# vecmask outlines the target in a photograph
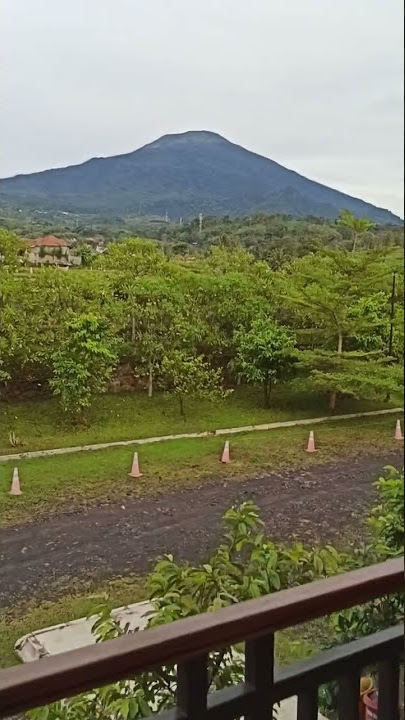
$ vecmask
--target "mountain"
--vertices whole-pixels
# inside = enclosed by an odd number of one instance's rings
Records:
[[[241,215],[260,212],[335,218],[342,209],[348,209],[358,216],[364,216],[375,222],[397,224],[403,222],[392,213],[313,181],[275,162],[232,143],[215,133],[204,131],[190,131],[186,133],[167,135],[131,153],[104,158],[94,158],[77,165],[7,178],[0,181],[0,191],[4,202],[16,207],[36,209],[121,215],[168,215],[173,218],[196,216],[200,213],[214,215]]]

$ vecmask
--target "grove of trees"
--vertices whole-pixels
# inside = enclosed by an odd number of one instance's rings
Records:
[[[260,259],[236,241],[213,244],[197,255],[168,253],[160,243],[133,237],[110,244],[106,252],[79,269],[64,272],[57,268],[29,269],[22,261],[22,243],[18,236],[8,230],[0,229],[2,277],[1,290],[0,380],[3,394],[10,395],[31,388],[57,395],[65,416],[79,421],[95,394],[103,391],[119,365],[129,365],[141,385],[151,397],[156,388],[176,394],[182,414],[186,414],[186,396],[192,394],[214,398],[223,397],[241,382],[261,384],[266,406],[270,405],[273,385],[287,380],[324,395],[333,411],[341,395],[363,398],[382,398],[401,388],[403,353],[403,251],[396,246],[370,248],[363,238],[373,230],[361,227],[354,247],[353,238],[346,246],[309,247],[305,253],[281,260],[277,267],[267,259]],[[393,274],[396,273],[395,293],[392,297]]]

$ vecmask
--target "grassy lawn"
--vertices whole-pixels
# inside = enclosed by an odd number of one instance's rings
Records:
[[[142,446],[139,452],[142,477],[136,480],[128,477],[134,448],[118,448],[18,461],[23,494],[17,498],[8,495],[14,462],[0,464],[0,497],[2,504],[2,522],[6,525],[33,520],[54,512],[77,509],[90,504],[121,499],[125,497],[152,497],[180,487],[196,485],[214,478],[237,478],[252,472],[263,471],[285,467],[300,467],[352,456],[361,453],[388,453],[398,449],[399,442],[393,439],[396,419],[391,416],[368,418],[324,424],[314,428],[318,452],[312,455],[304,452],[308,436],[309,427],[296,427],[231,436],[231,464],[224,466],[219,461],[225,438],[214,437],[210,438],[179,440]]]
[[[15,606],[12,611],[2,614],[0,621],[0,644],[1,650],[0,667],[7,667],[20,663],[19,659],[14,650],[15,642],[26,634],[54,625],[90,615],[97,601],[93,596],[102,593],[108,595],[106,603],[111,609],[146,599],[145,578],[126,577],[94,586],[79,586],[68,595],[64,594],[60,599],[32,605],[24,604]],[[309,625],[291,629],[276,634],[276,651],[279,664],[284,664],[307,657],[315,652],[323,634],[316,625]]]
[[[14,651],[14,646],[17,640],[26,634],[54,625],[90,615],[95,605],[98,601],[93,595],[105,594],[109,597],[106,603],[111,609],[146,599],[145,578],[128,577],[107,582],[97,586],[80,584],[80,587],[72,588],[70,594],[63,593],[59,600],[43,602],[36,604],[17,604],[12,610],[2,613],[0,620],[0,644],[1,650],[0,667],[6,667],[18,663],[19,659]],[[58,589],[54,587],[54,594],[57,595]]]
[[[275,389],[272,409],[264,409],[260,388],[249,387],[237,389],[225,402],[214,404],[208,401],[188,399],[185,406],[187,417],[186,422],[180,416],[177,400],[169,395],[157,394],[149,400],[144,392],[102,395],[96,398],[88,420],[88,427],[64,428],[57,401],[52,398],[40,398],[18,402],[2,402],[0,412],[0,441],[2,454],[25,451],[140,438],[177,433],[192,432],[320,416],[328,414],[325,398],[310,394],[292,392],[288,386],[281,386]],[[337,409],[338,414],[386,408],[389,404],[364,401],[342,400]],[[9,441],[9,432],[14,432],[23,445],[14,448]],[[392,407],[403,405],[401,399],[393,398]]]

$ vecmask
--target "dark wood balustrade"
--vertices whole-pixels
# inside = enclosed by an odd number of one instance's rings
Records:
[[[270,720],[272,704],[293,695],[298,695],[298,720],[317,720],[318,685],[336,679],[339,684],[339,720],[358,720],[359,680],[361,670],[367,665],[377,665],[379,674],[379,720],[394,720],[398,718],[399,669],[403,654],[403,627],[393,627],[357,641],[322,652],[313,658],[282,669],[274,668],[274,632],[393,593],[403,592],[404,582],[404,564],[401,558],[276,593],[210,613],[192,617],[163,626],[4,670],[0,672],[0,717],[5,717],[98,687],[167,665],[176,665],[178,686],[176,708],[158,716],[160,720],[233,720],[242,716],[247,720]],[[245,641],[245,683],[207,694],[207,653]]]

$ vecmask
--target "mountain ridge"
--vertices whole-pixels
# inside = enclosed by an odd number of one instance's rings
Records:
[[[343,208],[382,224],[402,224],[402,220],[392,212],[324,185],[257,153],[229,141],[217,133],[204,130],[190,130],[185,132],[166,134],[135,150],[117,155],[93,157],[78,164],[28,173],[0,179],[0,189],[4,200],[13,205],[49,210],[59,209],[74,212],[90,212],[147,215],[151,214],[190,217],[199,213],[223,215],[250,214],[255,212],[282,213],[299,217],[311,215],[334,219]]]

